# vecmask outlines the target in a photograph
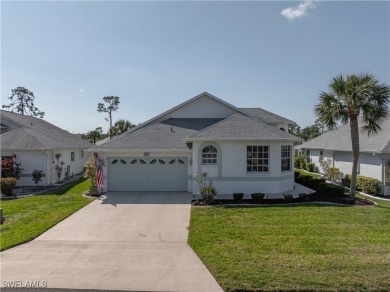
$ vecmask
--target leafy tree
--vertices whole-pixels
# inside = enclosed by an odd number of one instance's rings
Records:
[[[331,129],[335,128],[339,122],[345,124],[349,122],[350,126],[353,162],[349,197],[354,200],[356,189],[356,184],[357,170],[359,155],[359,132],[358,119],[361,118],[363,126],[362,129],[369,135],[377,133],[381,130],[381,124],[388,115],[388,108],[390,91],[390,87],[384,83],[380,84],[378,80],[371,74],[356,74],[344,76],[342,75],[335,77],[329,85],[329,92],[322,92],[320,95],[320,102],[315,107],[315,112],[318,117],[319,121]]]
[[[290,124],[292,125],[289,125],[288,131],[289,133],[294,135],[299,136],[301,129],[299,125],[295,124]]]
[[[303,141],[307,141],[315,138],[325,132],[325,130],[321,130],[318,124],[316,122],[316,124],[309,126],[304,127],[306,128],[301,128],[300,126],[296,125],[291,125],[289,128],[289,133],[301,138]],[[299,141],[298,144],[302,144]]]
[[[95,145],[97,140],[101,139],[103,132],[102,127],[98,127],[94,130],[90,131],[86,134],[87,139],[88,139],[92,140],[94,145]]]
[[[7,98],[11,100],[11,103],[8,105],[3,105],[2,108],[6,109],[10,109],[11,112],[15,112],[24,115],[43,118],[45,113],[40,111],[34,104],[35,97],[33,93],[27,89],[23,87],[18,87],[12,90],[12,95]]]
[[[119,107],[119,102],[120,104],[119,97],[117,96],[105,96],[107,97],[103,97],[104,103],[105,101],[108,105],[107,106],[102,103],[98,103],[98,106],[97,111],[100,112],[104,112],[108,113],[109,117],[108,119],[110,123],[110,125],[109,129],[113,128],[112,127],[112,112],[115,112]]]
[[[114,125],[110,130],[110,135],[112,136],[116,136],[121,134],[135,127],[130,121],[122,119],[121,119],[117,121],[116,121]]]
[[[85,178],[89,180],[91,184],[90,187],[90,194],[95,194],[97,191],[97,160],[95,155],[93,155],[84,165],[85,170],[84,173],[84,178]]]
[[[17,179],[18,180],[24,169],[20,167],[22,163],[19,160],[17,155],[13,153],[10,157],[2,157],[1,160],[1,177],[7,178],[8,177],[13,177]]]

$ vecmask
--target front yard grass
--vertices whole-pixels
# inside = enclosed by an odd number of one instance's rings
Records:
[[[302,175],[310,176],[314,178],[320,178],[321,176],[320,174],[308,172],[304,170],[300,169],[294,169],[294,171],[298,172]]]
[[[273,291],[278,290],[333,291],[346,290],[351,291],[378,290],[387,291],[390,286],[390,203],[377,200],[378,207],[358,207],[319,205],[304,205],[251,208],[193,207],[191,214],[189,243],[225,291]]]
[[[35,238],[61,221],[86,205],[91,202],[92,199],[81,196],[89,188],[90,182],[80,179],[52,193],[7,201],[1,201],[1,206],[3,210],[3,215],[6,219],[0,227],[0,250],[4,250],[31,240]]]

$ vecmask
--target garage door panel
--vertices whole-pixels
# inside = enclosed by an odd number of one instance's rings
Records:
[[[110,157],[108,160],[108,191],[187,191],[188,185],[188,169],[187,158],[169,157],[155,157],[135,158],[127,157],[123,158],[119,157]]]

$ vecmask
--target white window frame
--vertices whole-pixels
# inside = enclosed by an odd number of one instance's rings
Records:
[[[291,172],[292,170],[292,146],[290,145],[282,145],[281,148],[281,172]],[[289,169],[283,169],[283,161],[288,161],[289,167]],[[288,150],[285,152],[286,146]],[[289,156],[284,156],[284,155],[288,155]],[[287,152],[288,151],[288,154]]]
[[[217,165],[218,161],[218,151],[215,146],[210,145],[206,145],[208,146],[203,147],[201,154],[202,155],[201,159],[202,163],[202,165]]]
[[[71,152],[71,162],[74,162],[75,160],[75,152]]]
[[[311,151],[308,149],[306,149],[305,152],[305,158],[307,163],[310,163],[311,161]]]
[[[246,148],[246,170],[247,174],[264,174],[269,173],[270,169],[270,146],[268,145],[247,145]],[[260,161],[267,162],[263,164],[259,164]],[[260,168],[266,169],[267,170],[260,170],[259,171],[259,167]],[[253,164],[254,161],[257,161],[257,164]],[[247,163],[251,160],[252,164]],[[256,167],[256,170],[254,170],[254,167]],[[254,148],[255,146],[256,150]],[[249,169],[252,168],[252,170]],[[267,149],[266,151],[264,150]],[[263,157],[258,157],[261,156]]]

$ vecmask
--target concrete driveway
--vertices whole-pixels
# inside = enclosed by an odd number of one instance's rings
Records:
[[[187,193],[109,193],[85,207],[29,243],[1,252],[1,287],[8,287],[14,280],[22,287],[32,283],[51,288],[153,291],[223,291],[218,284],[194,252],[187,244],[191,194]]]

